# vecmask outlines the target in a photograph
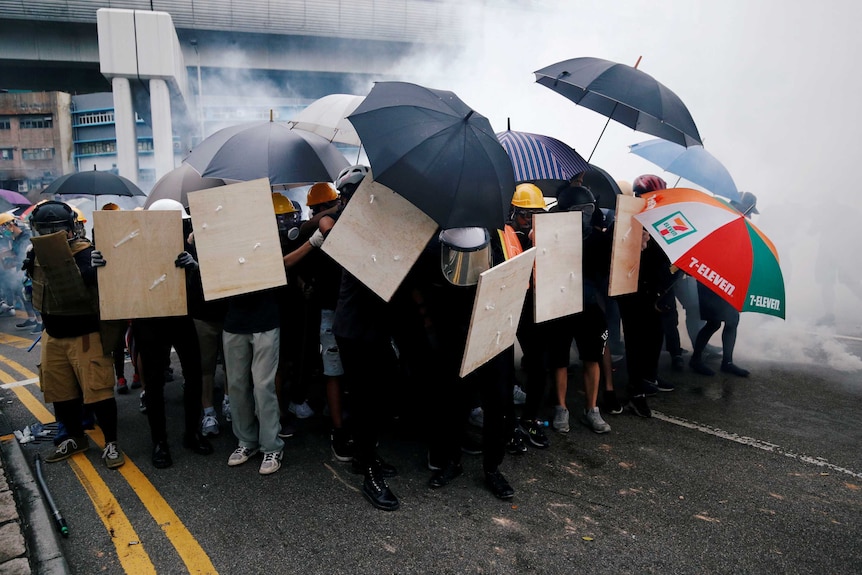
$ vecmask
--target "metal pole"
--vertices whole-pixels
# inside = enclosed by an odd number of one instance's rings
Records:
[[[37,480],[45,497],[46,502],[52,514],[58,529],[64,538],[68,538],[69,534],[69,530],[65,520],[55,503],[49,491],[42,472],[42,459],[38,452],[34,457]]]
[[[199,122],[200,140],[201,142],[205,138],[204,121],[202,94],[202,80],[200,60],[200,54],[198,50],[198,41],[195,39],[191,39],[190,43],[193,47],[196,54],[197,62],[196,61],[197,83],[197,109]]]

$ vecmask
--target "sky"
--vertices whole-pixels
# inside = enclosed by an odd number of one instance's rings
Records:
[[[570,144],[586,159],[599,141],[591,161],[609,171],[615,178],[630,181],[642,173],[657,173],[673,185],[678,178],[627,151],[629,145],[655,137],[612,122],[598,141],[607,118],[573,103],[535,81],[534,71],[559,61],[587,55],[633,65],[641,57],[639,67],[676,93],[688,107],[707,149],[728,168],[739,189],[756,193],[761,214],[753,220],[775,241],[784,267],[788,310],[788,322],[745,313],[743,323],[760,353],[780,357],[798,347],[794,341],[766,341],[796,333],[800,342],[831,328],[817,323],[828,312],[822,283],[815,276],[816,260],[860,261],[853,251],[862,241],[858,216],[862,203],[854,188],[857,163],[862,156],[862,109],[859,105],[862,81],[857,60],[862,51],[858,22],[862,20],[862,4],[844,0],[809,3],[768,0],[663,0],[473,1],[466,0],[464,18],[475,28],[460,58],[446,60],[434,52],[408,55],[392,73],[409,75],[427,87],[450,90],[489,120],[496,131],[505,130],[509,119],[513,130],[551,135]],[[862,300],[838,281],[833,290],[837,332],[862,337]],[[850,369],[862,369],[862,362],[844,354],[840,343],[821,347],[808,355]]]

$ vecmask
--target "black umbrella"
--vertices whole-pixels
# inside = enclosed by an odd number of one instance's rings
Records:
[[[59,177],[40,193],[45,194],[71,196],[75,195],[100,196],[106,195],[125,196],[147,196],[136,184],[125,178],[112,173],[93,170],[69,174]]]
[[[264,121],[226,128],[211,135],[193,149],[185,161],[197,171],[202,177],[236,181],[248,181],[260,178],[269,178],[271,185],[303,185],[334,180],[342,169],[350,164],[340,151],[326,139],[316,134],[297,129],[293,130],[287,125],[270,121]]]
[[[579,105],[586,107],[635,130],[654,135],[666,140],[686,146],[702,143],[698,130],[687,108],[676,94],[649,75],[633,67],[597,58],[585,57],[563,61],[549,66],[535,72],[537,82],[561,94]]]
[[[589,170],[584,172],[583,185],[591,189],[600,208],[615,209],[616,205],[616,196],[622,194],[620,187],[606,171],[595,165],[589,163]],[[568,180],[552,179],[542,179],[530,181],[540,189],[545,197],[556,197],[561,189],[570,185]]]
[[[150,192],[144,205],[145,210],[154,202],[160,199],[173,199],[178,201],[188,208],[187,192],[213,188],[225,185],[224,180],[213,178],[203,178],[188,164],[184,163],[160,178]]]
[[[366,150],[375,180],[389,187],[412,203],[444,228],[469,227],[502,228],[515,189],[512,162],[499,142],[487,119],[470,108],[453,93],[401,82],[377,82],[358,109],[348,119],[357,131]]]

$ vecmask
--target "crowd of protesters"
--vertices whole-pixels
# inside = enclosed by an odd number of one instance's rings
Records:
[[[42,390],[63,429],[47,462],[61,461],[88,448],[86,419],[94,414],[106,437],[103,459],[110,469],[123,465],[114,392],[128,393],[123,364],[130,357],[136,388],[142,384],[141,407],[150,425],[153,467],[171,467],[170,429],[181,427],[181,446],[202,456],[214,452],[208,437],[221,433],[214,387],[219,356],[223,359],[225,379],[220,416],[238,441],[226,464],[240,466],[261,453],[260,475],[279,471],[286,441],[297,432],[296,420],[313,416],[320,407],[330,422],[332,456],[363,476],[362,493],[377,509],[395,510],[400,502],[386,482],[399,472],[377,453],[382,429],[404,386],[410,386],[437,422],[427,437],[430,488],[442,488],[462,474],[461,453],[482,453],[484,483],[495,497],[509,500],[515,492],[500,470],[504,457],[550,446],[546,427],[565,434],[575,419],[597,434],[612,431],[602,414],[619,415],[628,407],[636,416],[651,417],[648,398],[675,388],[657,374],[663,346],[671,356],[672,369],[683,370],[676,298],[682,303],[692,345],[691,369],[706,376],[714,373],[705,362],[716,350],[707,344],[724,321],[721,371],[743,377],[749,373],[732,362],[738,313],[723,302],[704,299],[644,231],[637,291],[611,299],[608,294],[614,214],[599,209],[595,196],[577,177],[556,192],[556,203],[549,208],[541,191],[531,183],[518,184],[504,229],[461,228],[439,231],[389,302],[384,301],[320,249],[369,169],[358,164],[345,169],[333,183],[315,183],[306,196],[310,218],[302,220],[302,207],[275,192],[272,199],[288,281],[284,287],[210,301],[204,299],[191,219],[184,206],[175,200],[158,200],[149,208],[181,211],[184,247],[174,264],[185,270],[189,314],[181,317],[135,319],[130,322],[103,322],[99,319],[97,268],[112,265],[84,235],[79,216],[65,203],[50,200],[35,207],[29,219],[35,249],[30,251],[28,225],[6,213],[0,223],[6,245],[0,314],[21,306],[28,318],[16,326],[42,334],[40,375]],[[545,212],[580,212],[583,232],[584,312],[545,322],[535,322],[532,284],[527,292],[517,332],[523,373],[518,372],[514,345],[464,378],[458,376],[480,273],[533,247],[533,219]],[[164,388],[170,373],[172,347],[182,364],[184,420],[181,425],[166,418]],[[574,411],[567,388],[573,342],[581,363],[584,405]],[[615,391],[611,346],[623,343],[627,380]],[[659,176],[638,176],[632,187],[635,196],[667,187]],[[309,404],[310,391],[318,383],[324,388],[325,406]],[[66,243],[74,257],[61,265],[51,255]],[[481,442],[470,442],[470,423],[482,425]],[[552,421],[545,422],[549,387],[554,389]],[[623,342],[609,341],[609,335],[623,332]]]

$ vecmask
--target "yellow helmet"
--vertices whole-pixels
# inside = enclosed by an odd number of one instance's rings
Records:
[[[282,194],[278,193],[273,193],[272,198],[274,210],[276,215],[292,213],[297,211],[292,202]]]
[[[84,223],[88,222],[87,221],[82,211],[78,208],[74,206],[70,206],[76,215],[77,222]]]
[[[326,182],[318,182],[311,187],[308,192],[306,204],[309,207],[328,202],[338,199],[338,194],[333,184]]]
[[[546,209],[546,204],[541,190],[533,184],[529,183],[522,183],[517,186],[514,193],[511,204],[515,207],[525,209]]]
[[[2,212],[4,213],[0,213],[0,225],[4,225],[8,223],[13,221],[15,218],[13,215],[7,212]]]

